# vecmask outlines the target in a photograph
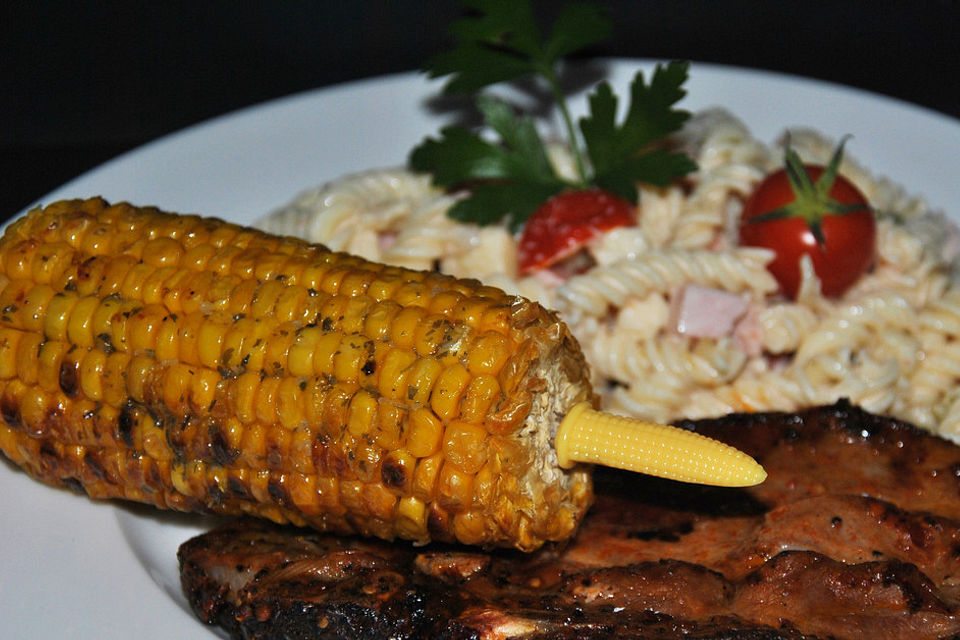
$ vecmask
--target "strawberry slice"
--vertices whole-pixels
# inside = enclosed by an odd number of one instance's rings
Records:
[[[574,254],[593,238],[602,233],[614,228],[636,224],[636,209],[631,203],[611,193],[597,189],[566,191],[550,198],[533,213],[527,221],[519,241],[518,254],[520,273],[525,274],[546,268]]]

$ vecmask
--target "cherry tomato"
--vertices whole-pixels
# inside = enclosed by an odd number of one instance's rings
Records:
[[[594,237],[613,228],[636,224],[636,209],[630,202],[608,192],[597,189],[565,191],[549,199],[534,212],[527,221],[518,244],[518,259],[521,273],[527,273],[548,267],[575,253]]]
[[[876,225],[873,213],[864,195],[850,182],[836,173],[835,168],[839,163],[839,147],[832,162],[833,184],[819,182],[831,168],[817,165],[802,165],[794,153],[793,167],[788,150],[788,169],[781,169],[767,176],[746,201],[739,228],[739,238],[742,245],[768,248],[775,252],[775,259],[767,266],[786,295],[795,299],[800,283],[800,260],[803,255],[809,255],[814,271],[821,281],[821,289],[824,296],[836,297],[841,295],[869,270],[875,258]],[[805,171],[810,181],[797,180],[796,175],[799,170]]]

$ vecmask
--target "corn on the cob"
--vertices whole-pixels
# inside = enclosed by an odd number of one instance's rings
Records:
[[[94,199],[57,202],[9,225],[0,248],[0,450],[40,481],[74,487],[98,498],[124,498],[171,509],[254,515],[334,532],[517,547],[526,550],[570,536],[592,500],[588,467],[559,463],[553,440],[562,417],[575,405],[595,403],[582,354],[563,323],[540,306],[475,282],[376,264],[290,238],[281,238],[218,221]]]
[[[531,548],[569,536],[591,502],[591,482],[585,465],[566,471],[557,467],[546,416],[561,415],[575,403],[593,400],[582,355],[563,324],[539,306],[478,283],[380,265],[304,243],[217,221],[90,199],[55,203],[10,225],[0,244],[0,449],[39,480],[81,488],[92,497],[131,499],[170,509],[252,514],[336,532]]]

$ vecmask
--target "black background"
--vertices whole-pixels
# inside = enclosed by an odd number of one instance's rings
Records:
[[[446,43],[444,28],[462,9],[454,0],[311,1],[133,0],[122,2],[50,2],[7,0],[0,9],[2,45],[0,111],[4,116],[0,130],[0,219],[5,219],[69,179],[126,150],[196,122],[261,101],[348,80],[414,69]],[[811,2],[669,0],[599,0],[616,22],[613,39],[589,52],[596,55],[685,59],[780,71],[847,84],[905,100],[960,118],[960,5],[951,0]],[[539,1],[538,11],[548,18],[556,4]]]

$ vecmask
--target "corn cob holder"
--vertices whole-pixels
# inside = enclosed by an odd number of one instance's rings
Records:
[[[94,199],[57,202],[10,224],[0,243],[0,450],[35,478],[101,498],[122,498],[175,510],[254,515],[338,533],[508,546],[526,550],[573,535],[593,496],[588,463],[608,464],[687,481],[731,485],[760,483],[764,472],[752,459],[727,446],[681,430],[597,414],[581,350],[558,318],[538,305],[473,282],[376,264],[313,245],[201,217],[177,215]]]

